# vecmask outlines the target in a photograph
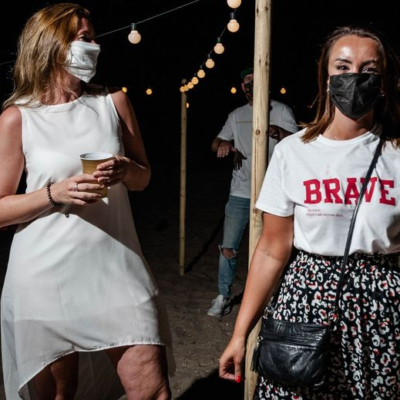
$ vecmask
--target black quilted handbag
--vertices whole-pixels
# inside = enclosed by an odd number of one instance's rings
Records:
[[[311,323],[292,322],[273,319],[271,315],[262,318],[262,324],[257,345],[254,350],[252,362],[252,370],[271,381],[296,387],[304,387],[315,389],[322,387],[327,382],[327,368],[329,361],[330,336],[335,321],[337,317],[338,303],[343,284],[345,267],[347,263],[353,231],[357,213],[373,170],[375,166],[383,144],[382,138],[378,145],[364,182],[355,208],[353,212],[347,239],[333,310],[330,314],[331,317],[328,324],[322,325]]]
[[[272,381],[284,383],[296,387],[302,387],[317,388],[324,385],[329,356],[330,329],[328,325],[324,326],[311,323],[295,323],[268,318],[263,318],[262,325],[259,336],[259,340],[254,351],[252,366],[258,373]]]

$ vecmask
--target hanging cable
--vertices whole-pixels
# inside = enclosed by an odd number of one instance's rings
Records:
[[[167,11],[158,14],[148,18],[135,23],[136,25],[144,23],[157,18],[165,15],[178,10],[199,2],[202,0],[194,0],[194,1],[182,5]],[[116,32],[130,28],[132,24],[129,25],[121,28],[116,29],[112,31],[101,34],[96,36],[96,38],[102,37]]]

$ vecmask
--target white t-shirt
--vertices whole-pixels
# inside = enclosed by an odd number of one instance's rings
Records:
[[[234,140],[234,145],[247,159],[243,161],[242,168],[233,171],[231,185],[230,194],[234,196],[245,198],[250,198],[251,177],[252,139],[252,131],[253,107],[248,104],[238,108],[229,114],[227,120],[218,137],[224,140],[230,141]],[[270,112],[270,117],[269,124],[278,126],[290,132],[297,132],[298,128],[291,109],[286,105],[277,101],[271,100],[271,104],[272,108]],[[277,142],[274,138],[269,138],[269,158],[271,158],[272,153]]]
[[[260,210],[279,216],[289,216],[294,214],[294,244],[296,248],[309,252],[324,255],[343,256],[351,218],[357,197],[379,141],[379,136],[370,131],[354,139],[342,141],[330,140],[321,135],[315,140],[309,143],[302,143],[301,137],[305,129],[282,140],[276,147],[267,171],[256,206]],[[400,198],[400,151],[387,142],[373,172],[357,216],[350,252],[379,253],[387,254],[400,251],[400,211],[398,205]]]

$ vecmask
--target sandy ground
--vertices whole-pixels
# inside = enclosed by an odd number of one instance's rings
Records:
[[[154,271],[167,306],[174,343],[174,353],[177,366],[176,375],[170,379],[174,400],[220,399],[243,400],[243,385],[224,381],[218,378],[218,360],[232,333],[240,302],[240,297],[243,290],[247,267],[247,233],[241,244],[238,275],[233,288],[235,306],[231,313],[220,319],[207,316],[206,312],[217,293],[217,274],[218,252],[217,246],[221,239],[225,203],[228,195],[231,170],[228,162],[215,162],[206,167],[197,162],[189,165],[187,176],[186,231],[185,259],[186,271],[184,276],[179,275],[179,166],[176,162],[170,165],[167,160],[165,164],[161,162],[153,166],[153,178],[148,188],[144,192],[132,194],[132,206],[137,229],[144,254]],[[4,278],[12,233],[0,231],[0,263],[1,279]],[[0,400],[4,399],[2,384],[0,390]]]

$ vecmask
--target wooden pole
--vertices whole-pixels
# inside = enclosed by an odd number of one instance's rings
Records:
[[[268,163],[268,155],[269,95],[270,51],[271,21],[271,6],[272,0],[256,0],[255,19],[255,36],[253,92],[253,131],[252,158],[250,224],[249,255],[249,267],[253,253],[262,231],[262,222],[261,213],[255,209],[255,203],[260,191]],[[246,353],[245,390],[245,400],[251,400],[253,396],[257,381],[257,374],[250,370],[252,356],[260,327],[260,321],[251,333],[248,340]]]
[[[179,234],[180,238],[179,251],[179,273],[182,277],[185,273],[185,232],[186,210],[186,181],[187,147],[187,96],[186,92],[182,92],[181,95],[181,157],[180,180],[180,221],[179,225],[180,227]],[[183,87],[186,83],[186,79],[182,80]]]

